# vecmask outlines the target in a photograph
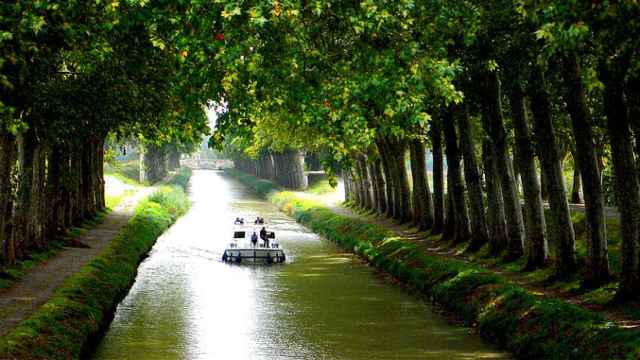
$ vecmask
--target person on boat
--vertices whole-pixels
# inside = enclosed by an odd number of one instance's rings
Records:
[[[264,243],[264,245],[267,249],[269,246],[269,241],[268,234],[264,225],[260,231],[260,237],[263,241]]]
[[[237,217],[234,222],[235,225],[240,225],[244,224],[244,220],[241,218]]]
[[[256,245],[258,240],[258,236],[255,231],[254,231],[251,237],[251,242],[255,248]]]

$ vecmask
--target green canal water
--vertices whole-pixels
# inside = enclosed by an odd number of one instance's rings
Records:
[[[258,198],[234,180],[214,171],[195,171],[190,184],[191,210],[160,238],[147,259],[141,264],[135,284],[120,305],[106,334],[93,355],[94,359],[405,359],[502,359],[510,357],[461,327],[450,325],[427,304],[386,280],[356,258],[309,231],[281,213],[271,204]],[[265,218],[287,252],[287,264],[274,266],[229,265],[220,261],[223,250],[231,237],[233,220],[238,214],[248,218],[259,215]]]

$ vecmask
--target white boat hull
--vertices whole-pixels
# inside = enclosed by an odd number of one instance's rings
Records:
[[[258,247],[254,248],[229,248],[225,250],[221,260],[227,262],[244,263],[242,262],[253,263],[283,263],[286,258],[283,250],[279,248],[261,248]]]

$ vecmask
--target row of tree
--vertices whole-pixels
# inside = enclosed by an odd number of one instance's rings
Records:
[[[360,191],[362,204],[385,210],[400,221],[412,221],[435,232],[442,230],[455,242],[470,240],[474,250],[489,241],[494,253],[514,259],[526,256],[529,268],[544,266],[549,259],[548,242],[554,246],[556,271],[563,276],[580,271],[560,161],[563,149],[571,149],[582,179],[588,229],[585,274],[590,283],[606,282],[611,274],[603,209],[603,173],[613,172],[621,221],[623,242],[620,300],[640,295],[640,193],[637,174],[639,99],[640,4],[636,1],[478,0],[385,1],[299,0],[270,1],[180,2],[149,1],[108,3],[96,1],[60,5],[55,2],[21,2],[0,4],[0,109],[3,149],[18,148],[10,173],[1,169],[0,189],[17,199],[18,189],[42,188],[33,182],[32,162],[23,144],[42,143],[47,150],[61,144],[71,155],[87,141],[100,144],[108,133],[137,136],[157,144],[187,141],[207,130],[202,107],[214,100],[224,112],[217,120],[212,145],[234,144],[253,160],[265,153],[286,155],[288,149],[326,153],[325,165],[341,162],[349,169],[354,187],[371,185],[371,191]],[[432,196],[422,161],[425,146],[432,148],[436,163]],[[545,224],[540,191],[548,191],[551,221]],[[1,200],[0,205],[15,214],[26,205]],[[273,161],[276,177],[287,172],[286,161]],[[407,148],[412,158],[410,178],[405,157]],[[523,207],[518,193],[517,178],[522,178]],[[45,160],[45,179],[54,166]],[[14,236],[1,239],[6,249]],[[444,173],[442,163],[446,156],[448,172]],[[260,171],[269,171],[267,162]]]
[[[184,82],[180,81],[180,57],[177,51],[155,44],[156,31],[148,21],[151,9],[136,4],[89,1],[69,3],[27,1],[23,2],[3,2],[0,6],[0,156],[0,269],[26,258],[34,251],[47,248],[52,240],[68,229],[94,216],[105,207],[103,164],[105,153],[105,141],[108,136],[137,138],[149,148],[149,158],[164,158],[168,144],[181,144],[199,140],[207,125],[203,101],[185,97]],[[171,151],[171,163],[175,166],[177,149]],[[151,180],[166,170],[159,166]]]
[[[493,254],[511,260],[525,257],[528,268],[542,267],[553,261],[558,276],[568,276],[583,270],[588,284],[600,284],[611,279],[604,209],[603,172],[613,172],[622,228],[622,269],[618,299],[636,298],[640,293],[640,210],[638,178],[636,170],[640,64],[636,55],[640,49],[640,27],[640,5],[633,1],[437,1],[415,2],[343,1],[227,3],[221,13],[226,52],[236,54],[225,58],[224,92],[228,111],[219,120],[214,141],[220,144],[241,138],[246,154],[256,159],[259,153],[289,146],[310,150],[324,149],[348,168],[349,195],[361,205],[389,214],[401,222],[411,221],[457,242],[470,241],[470,250],[476,250],[488,243]],[[582,181],[587,223],[586,267],[579,266],[561,161],[565,149],[570,149]],[[428,184],[424,164],[425,145],[431,148],[435,160],[433,192]],[[542,190],[548,193],[550,221],[545,223]],[[554,247],[555,258],[549,259],[549,243]],[[410,152],[410,173],[404,157]]]

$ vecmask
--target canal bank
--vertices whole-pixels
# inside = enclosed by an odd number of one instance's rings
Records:
[[[521,358],[580,359],[637,359],[640,355],[640,333],[623,329],[607,321],[599,315],[560,300],[539,296],[526,290],[487,270],[461,261],[440,259],[429,256],[412,244],[386,228],[335,212],[318,202],[297,197],[294,193],[279,190],[269,182],[231,169],[229,173],[275,204],[283,211],[315,232],[337,243],[344,248],[357,254],[373,265],[387,272],[453,313],[467,324],[476,327],[482,337],[499,345]]]
[[[394,284],[356,256],[308,230],[237,180],[214,171],[195,171],[188,191],[192,205],[189,212],[159,238],[146,260],[139,267],[136,282],[118,308],[113,321],[91,358],[100,360],[115,359],[232,359],[254,360],[307,359],[373,360],[400,359],[502,359],[511,357],[461,327],[451,325],[427,304]],[[270,266],[225,264],[220,259],[231,237],[235,216],[251,219],[258,215],[267,219],[267,229],[275,231],[278,241],[287,253],[287,264]]]
[[[189,178],[189,172],[185,170],[177,174],[164,186],[160,187],[146,199],[140,202],[128,222],[99,254],[78,272],[65,279],[61,286],[57,288],[51,297],[30,316],[5,335],[0,338],[0,359],[60,359],[79,358],[107,325],[113,314],[118,303],[125,295],[135,279],[138,265],[144,258],[160,234],[166,230],[180,216],[186,212],[189,204],[183,190]]]

